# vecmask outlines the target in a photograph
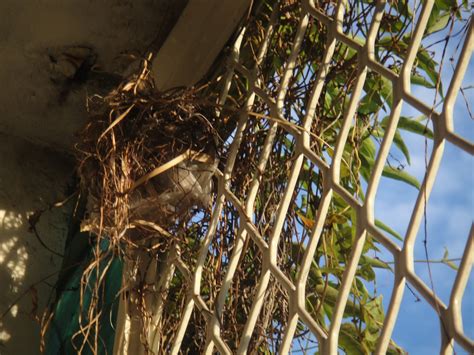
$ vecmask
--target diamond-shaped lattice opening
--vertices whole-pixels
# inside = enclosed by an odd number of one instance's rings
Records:
[[[206,319],[202,313],[198,309],[195,305],[190,320],[186,329],[180,349],[182,353],[186,354],[194,354],[201,353],[204,348],[206,337]]]
[[[243,133],[244,142],[240,145],[236,159],[231,182],[231,191],[245,204],[250,192],[258,186],[254,184],[259,183],[261,190],[262,188],[267,196],[270,193],[268,184],[274,179],[275,181],[275,193],[283,187],[276,187],[281,184],[286,175],[286,171],[294,149],[294,141],[293,137],[280,127],[277,127],[277,123],[273,118],[267,106],[260,100],[256,100],[256,104],[252,109],[245,129]]]
[[[386,2],[384,12],[377,35],[375,43],[376,47],[375,57],[378,62],[397,73],[405,61],[407,56],[409,46],[412,40],[415,29],[423,10],[423,2],[417,2],[399,1],[393,2]]]
[[[298,321],[296,328],[295,334],[291,346],[291,354],[296,354],[300,355],[311,353],[317,353],[319,347],[319,343],[317,339],[311,331],[302,321]]]
[[[239,345],[242,334],[250,313],[250,310],[255,299],[256,288],[261,275],[263,256],[259,248],[250,235],[242,229],[237,236],[232,249],[232,255],[229,261],[229,266],[224,276],[224,281],[217,296],[214,307],[221,322],[221,336],[232,351],[236,351]]]
[[[295,143],[293,137],[278,126],[273,141],[268,143],[268,152],[264,155],[260,149],[259,156],[255,156],[256,162],[252,164],[252,169],[246,169],[247,161],[241,162],[237,161],[236,164],[244,164],[238,168],[241,172],[241,180],[236,179],[232,187],[238,192],[244,190],[247,199],[251,196],[251,200],[242,201],[242,204],[253,208],[253,212],[250,217],[259,230],[262,236],[267,241],[272,232],[272,227],[275,221],[278,207],[288,184],[288,179],[293,160]],[[248,194],[253,191],[252,195]]]
[[[173,274],[169,276],[169,281],[164,281],[168,284],[163,285],[156,296],[157,302],[161,303],[161,307],[156,309],[161,309],[161,314],[157,315],[153,318],[154,326],[151,331],[158,330],[152,339],[154,345],[159,344],[159,348],[165,353],[169,352],[174,345],[175,337],[179,328],[185,305],[187,294],[187,289],[189,285],[189,281],[175,266],[170,267],[176,271],[171,270]],[[199,327],[203,328],[203,323],[201,319],[194,325],[187,326],[187,334],[195,333]],[[193,349],[196,345],[189,335],[182,344],[182,349]],[[196,316],[192,316],[190,324]]]
[[[462,82],[459,92],[458,91],[453,111],[453,116],[454,132],[465,139],[470,142],[474,142],[474,129],[471,127],[474,120],[474,60],[471,58]],[[444,90],[448,90],[446,86]]]
[[[200,290],[200,295],[210,310],[215,309],[218,296],[221,291],[231,261],[231,257],[236,245],[240,226],[240,217],[236,209],[229,201],[225,201],[215,232],[213,232],[207,249],[205,249],[205,245],[201,245],[199,252],[201,257],[204,252],[205,256],[202,266]],[[220,313],[219,317],[223,316]]]
[[[319,238],[318,245],[311,264],[306,285],[307,304],[306,302],[307,311],[314,316],[315,320],[321,321],[320,314],[315,311],[315,308],[322,312],[326,312],[324,300],[322,304],[318,301],[326,295],[328,300],[327,307],[332,307],[336,301],[337,289],[340,282],[352,248],[355,236],[356,222],[357,224],[355,213],[338,194],[333,194],[333,198],[330,203],[321,236]]]
[[[423,219],[418,232],[414,250],[415,270],[417,274],[430,288],[434,288],[435,293],[444,303],[448,304],[452,288],[471,227],[472,219],[472,206],[474,206],[474,197],[472,193],[465,193],[472,187],[472,167],[474,162],[473,157],[447,142],[433,189],[426,207],[426,214],[423,210]]]
[[[420,193],[419,189],[425,176],[427,165],[430,161],[433,142],[432,123],[428,121],[414,109],[404,103],[398,123],[379,184],[375,198],[375,213],[376,225],[386,236],[390,237],[392,241],[401,245],[408,228],[413,209]],[[378,155],[384,136],[377,134],[373,139],[376,155]],[[385,116],[381,121],[380,127],[388,127],[390,116]]]
[[[325,262],[320,260],[320,252],[318,251],[310,268],[308,278],[305,285],[306,295],[306,301],[305,306],[307,311],[320,327],[327,330],[330,324],[330,316],[336,301],[337,295],[337,291],[334,286],[337,282],[337,279],[332,275],[326,272],[322,273],[325,269]]]
[[[326,42],[327,32],[325,26],[311,17],[307,25],[305,33],[301,40],[302,42],[301,47],[295,60],[294,67],[287,85],[285,98],[282,101],[282,115],[290,122],[302,126],[305,119],[306,111],[312,90],[313,86],[317,83],[316,79],[326,50]]]
[[[357,61],[347,59],[343,43],[337,42],[335,53],[330,64],[328,65],[329,69],[326,78],[326,83],[322,89],[316,109],[310,132],[310,148],[316,155],[329,164],[332,162],[337,141],[339,135],[343,126],[343,117],[349,106],[350,100],[353,94],[357,73]]]
[[[288,64],[288,60],[292,51],[298,31],[300,22],[299,16],[284,16],[288,13],[302,12],[297,3],[285,2],[279,2],[276,7],[276,14],[273,18],[274,27],[270,37],[268,49],[265,56],[258,66],[259,79],[268,91],[271,97],[276,97],[279,90],[281,82]],[[261,25],[258,33],[249,33],[248,39],[244,46],[251,48],[249,52],[256,55],[250,60],[243,58],[243,62],[249,68],[253,67],[257,58],[258,48],[263,44],[264,34],[263,28],[266,28],[268,24],[273,20],[270,11],[262,11],[262,15],[259,20]],[[254,43],[258,43],[257,47]]]
[[[297,169],[295,173],[299,173],[294,189],[290,193],[290,201],[284,219],[278,245],[277,265],[287,278],[295,282],[304,255],[309,242],[312,230],[314,226],[317,213],[322,193],[322,176],[318,168],[305,157],[302,161],[300,170],[297,165],[291,169]]]
[[[381,143],[388,125],[389,115],[393,105],[393,87],[390,81],[382,76],[374,72],[369,70],[366,77],[360,99],[351,127],[348,132],[347,139],[345,143],[340,166],[341,185],[356,199],[360,201],[364,201],[367,190],[367,184],[373,172]]]
[[[315,8],[316,9],[320,12],[324,14],[329,17],[333,17],[335,15],[337,7],[337,3],[335,2],[329,2],[323,1],[325,2],[314,2]]]
[[[390,261],[386,262],[380,257],[383,253],[386,259],[390,260],[388,253],[381,250],[380,245],[373,245],[374,241],[368,236],[365,248],[373,248],[379,250],[375,252],[372,250],[361,257],[358,264],[356,273],[344,311],[341,327],[339,331],[339,346],[344,353],[352,354],[356,348],[361,352],[375,353],[376,347],[384,324],[386,311],[390,300],[383,297],[390,294],[393,284],[393,275],[391,271]],[[397,349],[401,350],[398,344],[393,339],[388,347],[392,350]],[[383,280],[382,284],[375,281]],[[337,292],[333,297],[338,296]]]
[[[455,68],[459,61],[463,45],[466,40],[466,35],[469,30],[469,23],[472,13],[472,9],[466,4],[454,7],[452,7],[442,2],[435,2],[430,16],[427,25],[423,39],[415,61],[416,70],[412,75],[412,88],[414,96],[418,98],[429,106],[434,105],[436,106],[442,103],[446,94]]]
[[[288,294],[279,282],[278,282],[272,274],[269,279],[268,285],[265,294],[256,325],[253,329],[249,344],[249,349],[255,350],[256,353],[265,353],[265,351],[272,353],[278,353],[282,340],[285,326],[287,322],[288,316],[289,301]]]
[[[432,354],[440,352],[440,326],[439,317],[436,312],[410,283],[405,289],[402,301],[400,307],[400,311],[397,317],[392,337],[398,342],[396,343],[409,353],[421,353]],[[419,342],[428,334],[436,334],[436,336],[431,336],[429,342]]]
[[[277,266],[288,279],[294,281],[296,276],[298,261],[303,256],[303,250],[301,242],[301,236],[298,230],[300,226],[296,225],[296,215],[295,210],[289,209],[287,216],[287,220],[284,224],[279,239],[277,255]]]
[[[394,280],[395,264],[393,255],[378,242],[370,233],[367,237],[366,248],[372,248],[361,257],[356,274],[356,281],[353,287],[354,296],[351,298],[353,303],[358,305],[360,313],[359,326],[356,328],[361,330],[359,334],[360,338],[360,345],[369,349],[374,352],[383,328],[386,323],[388,311],[394,286]],[[389,345],[389,351],[402,348],[397,339],[392,336]]]
[[[184,229],[176,231],[175,242],[179,249],[180,259],[190,272],[193,271],[197,262],[202,244],[208,232],[211,216],[209,211],[202,210],[195,213],[193,217],[189,220]]]
[[[344,13],[343,22],[343,33],[345,34],[359,44],[364,46],[371,26],[374,19],[374,14],[377,7],[375,2],[369,2],[349,1]]]
[[[471,316],[474,314],[474,302],[472,302],[472,297],[470,297],[474,291],[474,274],[471,268],[471,270],[466,287],[462,300],[462,312],[461,310],[463,328],[465,333],[470,339],[474,339],[474,317]]]

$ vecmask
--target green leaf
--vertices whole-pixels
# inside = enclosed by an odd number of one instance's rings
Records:
[[[417,66],[425,72],[432,81],[433,86],[436,86],[438,82],[439,74],[436,68],[437,64],[430,55],[426,49],[422,48],[417,53],[418,64]],[[442,84],[440,82],[439,87],[439,91],[442,97],[443,95]]]
[[[428,138],[433,139],[434,137],[433,132],[424,124],[418,121],[408,117],[400,116],[398,124],[398,128],[407,131],[421,135],[425,136]],[[385,129],[388,123],[389,117],[390,116],[386,116],[381,122],[381,126]]]
[[[399,120],[398,124],[398,128],[425,136],[428,138],[433,139],[434,135],[432,131],[424,124],[415,120],[402,116]]]
[[[335,305],[338,299],[339,291],[335,288],[329,284],[328,285],[322,284],[318,284],[314,289],[315,293],[320,297],[312,296],[307,297],[306,303],[311,307],[316,307],[321,298],[324,298],[324,302],[323,305],[331,307]],[[361,311],[359,305],[348,299],[344,313],[345,316],[353,316],[360,317],[360,313]],[[327,313],[333,313],[331,312],[326,309]]]
[[[364,255],[362,255],[360,260],[360,264],[362,263],[366,263],[366,264],[376,268],[388,269],[391,270],[391,267],[387,264],[381,260]]]
[[[418,189],[420,188],[420,184],[418,180],[414,177],[406,172],[389,166],[385,166],[382,175],[386,177],[405,182],[410,185]]]
[[[459,269],[458,266],[451,261],[450,260],[446,260],[444,261],[443,262],[443,263],[451,268],[456,271]]]
[[[339,337],[339,346],[344,350],[346,354],[360,355],[364,355],[364,352],[361,346],[361,343],[359,339],[360,336],[357,329],[353,323],[344,323],[341,327]]]
[[[395,231],[388,226],[384,224],[384,223],[377,219],[375,219],[375,225],[384,231],[390,234],[398,239],[398,240],[403,241],[403,238]]]
[[[362,141],[359,150],[359,154],[361,154],[365,157],[369,159],[375,160],[376,152],[376,147],[374,142],[372,138],[369,136]]]
[[[383,306],[383,299],[382,294],[371,301],[364,305],[364,309],[366,312],[365,317],[365,321],[366,325],[374,330],[378,331],[383,325],[385,317]]]
[[[386,177],[405,182],[419,189],[420,188],[420,184],[416,178],[406,172],[402,170],[397,169],[387,165],[383,169],[382,175]],[[360,173],[363,178],[368,181],[370,177],[370,173],[375,162],[373,158],[369,156],[361,150],[360,152],[360,156],[362,163],[362,165],[360,169]]]
[[[350,210],[350,214],[351,218],[350,217],[351,223],[351,240],[354,241],[356,237],[357,229],[357,213],[355,209],[351,208]]]
[[[405,143],[399,130],[397,129],[395,133],[393,141],[397,148],[398,147],[405,157],[409,165],[410,163],[411,165],[411,161],[409,152],[408,148]]]
[[[400,0],[402,1],[398,1],[398,4],[395,6],[399,9],[397,10],[408,19],[413,19],[413,13],[410,5],[408,1],[404,0]]]
[[[355,280],[355,286],[356,292],[353,293],[356,293],[357,291],[357,295],[360,299],[360,303],[362,304],[364,304],[368,301],[367,300],[371,298],[371,295],[366,287],[362,281],[359,277],[355,277],[354,282]]]
[[[373,141],[370,137],[363,140],[360,147],[359,152],[359,156],[362,163],[360,169],[360,174],[364,179],[365,181],[369,181],[371,171],[374,164],[375,160],[376,149]]]
[[[381,23],[381,29],[385,32],[396,33],[400,32],[403,28],[403,22],[401,21],[399,16],[397,16],[386,13]]]
[[[411,83],[417,85],[432,89],[435,88],[435,84],[434,86],[432,83],[422,76],[418,74],[412,74],[411,77]]]
[[[383,105],[381,101],[380,97],[375,91],[371,91],[371,92],[364,96],[360,102],[359,109],[358,107],[358,112],[363,115],[369,115],[373,113],[378,111]]]
[[[362,178],[367,182],[369,181],[370,177],[371,166],[373,166],[373,164],[369,167],[367,163],[366,165],[364,158],[361,157],[362,162],[362,166],[360,168],[359,172]],[[373,161],[371,162],[373,163]]]
[[[443,30],[448,25],[450,18],[451,17],[449,12],[445,12],[435,18],[433,22],[429,22],[428,26],[427,27],[426,35],[434,33]]]
[[[393,340],[390,340],[389,346],[387,350],[387,355],[408,355],[408,352],[407,352],[396,344]]]
[[[381,81],[382,81],[382,85],[380,93],[382,97],[383,97],[390,108],[392,108],[393,102],[393,91],[392,84],[390,80],[382,76]]]
[[[364,338],[362,343],[367,353],[373,353],[375,349],[384,320],[385,316],[382,303],[382,296],[380,296],[367,303],[362,307],[364,323],[366,324],[366,328],[364,329],[363,334]]]
[[[276,56],[273,56],[273,65],[275,69],[275,70],[279,70],[283,65],[283,63],[280,57]]]
[[[387,107],[384,105],[388,105],[391,109],[393,102],[393,92],[392,85],[391,81],[380,75],[370,72],[364,85],[364,90],[367,94],[361,99],[358,111],[361,113],[366,115],[378,112],[381,109]]]
[[[409,165],[410,163],[411,165],[410,152],[407,147],[399,130],[397,129],[393,138],[393,142],[398,149],[402,152],[406,159]],[[381,127],[376,127],[371,132],[373,136],[379,138],[383,138],[384,134],[383,128],[382,130]]]
[[[373,281],[375,278],[375,273],[372,267],[367,263],[365,264],[364,264],[358,269],[357,274],[364,279],[368,281]]]
[[[449,253],[447,248],[445,246],[445,251],[442,260],[441,260],[444,264],[457,271],[458,270],[458,266],[450,260],[449,259]]]
[[[435,6],[443,10],[448,10],[451,8],[457,7],[457,1],[455,0],[436,0],[435,2]]]

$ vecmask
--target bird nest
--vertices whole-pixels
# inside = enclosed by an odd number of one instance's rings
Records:
[[[190,210],[195,207],[207,208],[211,201],[212,177],[217,166],[216,151],[218,147],[218,134],[214,127],[217,116],[216,105],[210,99],[204,100],[199,94],[204,88],[181,88],[160,92],[155,87],[148,66],[149,62],[145,60],[140,73],[127,80],[105,97],[94,96],[89,101],[90,121],[81,133],[78,147],[79,173],[82,189],[88,196],[88,214],[82,225],[82,229],[110,239],[115,247],[124,250],[123,246],[134,247],[145,244],[144,240],[150,237],[150,223],[168,229],[190,218]]]
[[[188,237],[190,224],[200,223],[209,218],[213,194],[213,177],[217,169],[219,152],[224,146],[216,128],[222,110],[216,103],[218,98],[208,89],[208,85],[159,91],[155,86],[149,66],[151,57],[143,61],[139,72],[128,79],[104,97],[96,95],[88,99],[89,121],[80,134],[76,151],[81,194],[87,202],[86,212],[81,224],[81,231],[90,232],[92,244],[90,259],[84,264],[81,278],[79,314],[79,329],[69,341],[78,353],[88,347],[97,351],[96,347],[90,345],[90,337],[101,337],[94,321],[103,311],[99,297],[92,297],[91,301],[85,301],[90,293],[97,295],[101,292],[112,260],[121,260],[124,266],[121,290],[116,296],[114,303],[124,296],[124,304],[140,304],[137,309],[127,311],[139,317],[138,325],[144,334],[149,330],[150,304],[141,303],[143,294],[150,296],[144,275],[152,269],[162,271],[171,251],[177,246],[184,252],[187,264],[191,263],[198,241],[191,243]],[[162,334],[175,328],[178,323],[176,312],[162,320]],[[52,311],[44,317],[42,335],[46,333],[56,311]],[[175,292],[182,293],[186,288],[186,282],[174,281]]]

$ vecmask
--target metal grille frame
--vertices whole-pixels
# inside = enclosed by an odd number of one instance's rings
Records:
[[[312,0],[303,0],[302,5],[302,16],[276,97],[271,97],[258,77],[258,67],[265,57],[269,45],[274,23],[270,23],[253,68],[245,68],[239,62],[239,50],[244,34],[243,30],[234,45],[232,62],[227,73],[220,103],[224,104],[236,70],[252,83],[246,104],[247,112],[243,112],[240,116],[225,169],[218,173],[217,197],[207,235],[202,243],[195,267],[191,269],[181,260],[178,245],[170,252],[168,266],[160,283],[160,288],[168,283],[176,269],[188,280],[189,286],[185,309],[171,351],[172,355],[178,353],[193,311],[201,312],[207,321],[206,355],[217,350],[222,354],[232,354],[231,350],[220,336],[221,328],[218,316],[222,312],[246,239],[251,238],[259,248],[263,256],[262,270],[249,316],[241,337],[237,354],[246,353],[256,323],[264,301],[264,296],[272,275],[289,294],[289,316],[279,354],[290,352],[298,321],[304,322],[317,339],[320,353],[336,354],[338,350],[338,339],[344,311],[368,232],[392,254],[395,265],[394,286],[384,324],[375,353],[383,353],[387,351],[407,283],[417,290],[438,315],[443,329],[440,353],[452,354],[454,341],[469,352],[474,352],[474,341],[463,332],[461,304],[474,260],[474,227],[470,231],[465,249],[447,306],[416,273],[414,266],[414,245],[423,217],[424,209],[434,185],[447,141],[474,156],[474,145],[454,132],[453,108],[474,47],[474,25],[471,19],[462,51],[441,110],[437,112],[411,94],[410,76],[434,2],[424,1],[401,72],[397,74],[375,60],[374,52],[376,35],[384,13],[386,1],[378,1],[366,41],[363,46],[342,32],[342,23],[346,1],[339,1],[331,18],[317,9]],[[265,170],[277,128],[283,128],[296,139],[296,149],[286,190],[281,200],[268,242],[263,239],[252,219],[253,207],[260,184],[258,175],[254,178],[245,201],[241,201],[229,188],[237,155],[254,101],[258,97],[267,104],[273,117],[285,121],[282,106],[310,16],[324,24],[328,30],[326,49],[306,110],[306,115],[300,128],[272,121],[258,161],[258,170]],[[431,118],[434,130],[433,148],[404,239],[403,246],[399,246],[375,226],[374,204],[383,168],[386,163],[404,103],[408,104]],[[334,193],[338,193],[357,214],[356,238],[353,244],[351,257],[344,273],[342,283],[329,330],[325,330],[319,326],[305,308],[306,284],[311,263],[317,247]],[[370,179],[364,202],[357,201],[340,183],[340,170],[342,155],[363,89],[364,83],[370,69],[392,82],[394,96],[390,117]],[[323,88],[337,40],[357,51],[358,75],[348,108],[345,112],[331,164],[327,164],[311,149],[309,132],[317,104]],[[323,175],[323,191],[314,226],[296,282],[289,280],[277,265],[277,247],[284,222],[304,159],[308,159],[317,166]],[[204,266],[211,242],[215,236],[222,207],[229,202],[237,209],[241,221],[227,269],[214,309],[210,309],[200,294]]]

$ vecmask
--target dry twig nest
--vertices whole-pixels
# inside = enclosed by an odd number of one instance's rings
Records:
[[[98,235],[110,238],[115,246],[124,241],[134,244],[149,235],[149,225],[142,222],[149,222],[166,229],[187,218],[193,206],[208,208],[212,194],[212,177],[217,166],[216,152],[218,135],[215,129],[216,107],[212,101],[202,99],[198,94],[204,88],[180,88],[162,92],[156,90],[148,68],[148,61],[145,61],[141,72],[104,97],[94,96],[89,101],[90,121],[80,136],[82,143],[78,144],[79,174],[83,191],[87,191],[89,202],[89,215],[81,227]]]

